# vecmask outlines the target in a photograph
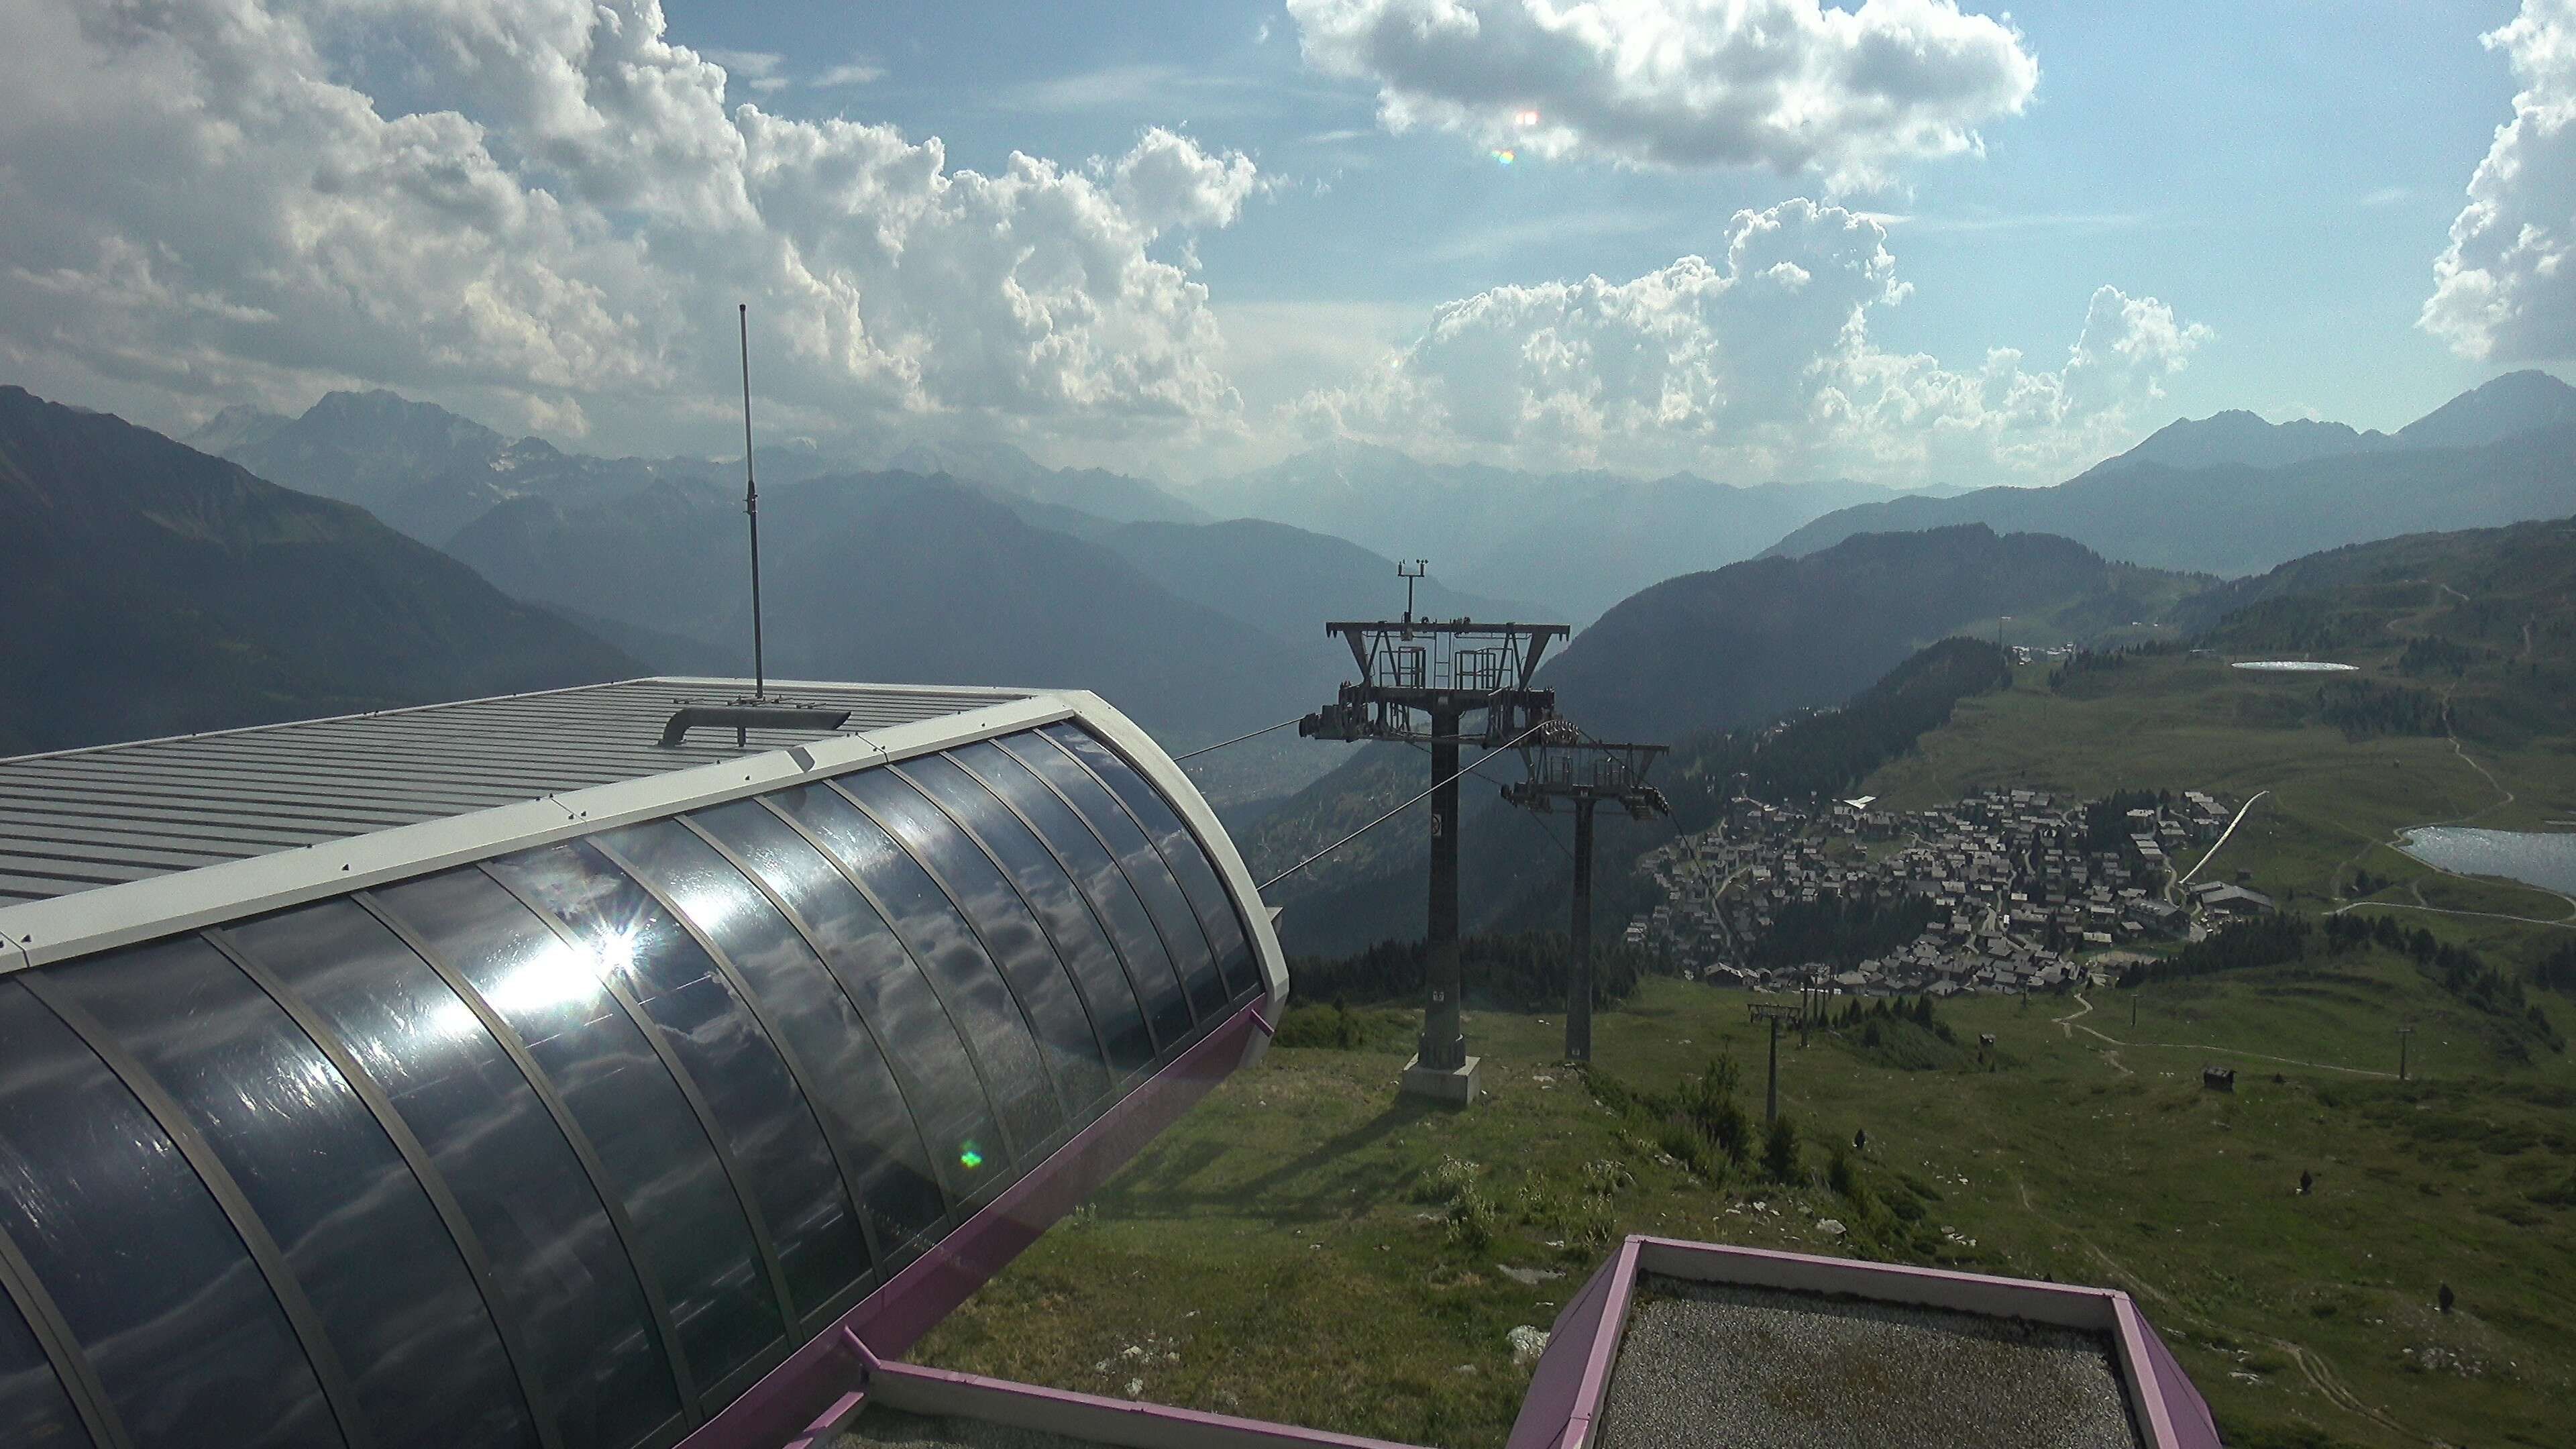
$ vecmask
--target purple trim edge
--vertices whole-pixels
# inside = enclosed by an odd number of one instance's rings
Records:
[[[1139,1085],[970,1218],[681,1441],[679,1449],[770,1449],[798,1438],[830,1404],[886,1361],[901,1354],[1184,1113],[1239,1065],[1257,1027],[1257,996],[1148,1080]]]
[[[1913,1265],[1638,1234],[1633,1240],[1642,1245],[1694,1254],[1824,1265],[1839,1270],[1861,1269],[1870,1277],[1886,1279],[1916,1279],[2001,1287],[2035,1296],[2053,1296],[2110,1303],[2126,1297],[2118,1290],[2043,1280],[2033,1280]]]
[[[2140,1312],[2136,1319],[2144,1353],[2153,1370],[2156,1396],[2160,1399],[2176,1449],[2223,1449],[2223,1443],[2206,1402],[2150,1322]]]
[[[1600,1266],[1551,1324],[1548,1348],[1542,1352],[1507,1441],[1507,1449],[1550,1449],[1566,1440],[1582,1401],[1586,1367],[1610,1317],[1606,1307],[1618,1280],[1619,1256],[1615,1253]]]
[[[1333,1449],[1419,1449],[1412,1445],[1285,1424],[1063,1390],[904,1363],[884,1363],[871,1373],[871,1386],[888,1381],[907,1381],[963,1389],[980,1397],[1023,1401],[1044,1407],[1075,1406],[1153,1421],[1166,1425],[1220,1431],[1243,1442],[1327,1446]]]

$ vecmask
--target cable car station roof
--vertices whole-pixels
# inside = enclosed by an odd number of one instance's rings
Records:
[[[642,778],[850,734],[939,719],[1030,696],[1021,690],[792,683],[771,685],[770,696],[849,713],[837,730],[753,728],[738,747],[732,728],[698,728],[669,749],[658,744],[667,722],[681,708],[724,704],[750,693],[747,680],[647,678],[566,689],[104,746],[0,760],[0,908]]]

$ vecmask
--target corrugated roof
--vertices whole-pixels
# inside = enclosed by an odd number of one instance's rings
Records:
[[[748,680],[644,679],[0,760],[0,904],[54,897],[697,766],[750,753],[785,749],[826,735],[810,730],[752,730],[739,748],[730,729],[698,729],[675,749],[657,744],[664,722],[682,705],[728,704],[750,691]],[[919,688],[796,682],[770,685],[771,698],[851,711],[839,733],[855,733],[962,713],[1030,695],[1014,690]]]

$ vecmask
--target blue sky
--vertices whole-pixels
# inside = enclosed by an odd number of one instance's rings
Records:
[[[1335,434],[1521,467],[1687,468],[1740,481],[1842,474],[1902,482],[2052,481],[2174,417],[2236,407],[2390,428],[2513,366],[2570,372],[2576,329],[2576,0],[1957,5],[1948,0],[1745,0],[1288,0],[1276,5],[474,0],[213,0],[108,33],[73,0],[21,0],[26,41],[0,60],[0,141],[22,164],[0,178],[0,360],[32,386],[176,427],[234,401],[294,411],[329,386],[387,386],[594,452],[710,451],[734,298],[752,301],[780,425],[864,451],[943,434],[1010,437],[1044,458],[1186,478],[1258,465]]]
[[[1890,236],[1916,292],[1882,324],[1888,342],[1948,358],[2008,345],[2039,355],[2066,347],[2069,315],[2103,281],[2160,297],[2219,334],[2166,389],[2178,414],[2237,407],[2393,429],[2499,370],[2455,355],[2414,325],[2466,181],[2510,107],[2513,77],[2477,37],[2514,16],[2513,0],[2371,0],[2270,4],[2157,2],[1994,6],[2026,35],[2044,76],[2030,112],[1986,126],[1984,157],[1945,160],[1909,173],[1904,194],[1859,197],[1870,208],[1908,217]],[[1681,174],[1521,159],[1506,169],[1451,135],[1383,132],[1370,85],[1315,75],[1300,63],[1294,25],[1276,7],[1143,1],[1117,4],[673,3],[666,6],[674,39],[703,48],[778,55],[788,86],[744,96],[786,113],[884,120],[948,141],[952,164],[989,170],[1014,150],[1067,159],[1122,152],[1151,124],[1249,154],[1284,185],[1198,249],[1220,318],[1241,304],[1344,304],[1386,309],[1387,341],[1410,334],[1433,304],[1500,284],[1590,274],[1623,279],[1718,245],[1732,212],[1814,192],[1813,180],[1742,168]],[[883,69],[877,82],[814,88],[804,81],[850,63]]]

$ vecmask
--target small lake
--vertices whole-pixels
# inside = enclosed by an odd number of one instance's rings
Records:
[[[2405,832],[2402,850],[2420,860],[2454,872],[2502,877],[2564,893],[2576,894],[2576,832],[2514,832],[2450,826],[2422,827]]]
[[[2272,672],[2297,672],[2301,673],[2354,672],[2358,666],[2333,662],[2296,660],[2239,661],[2232,666],[2241,670]]]

